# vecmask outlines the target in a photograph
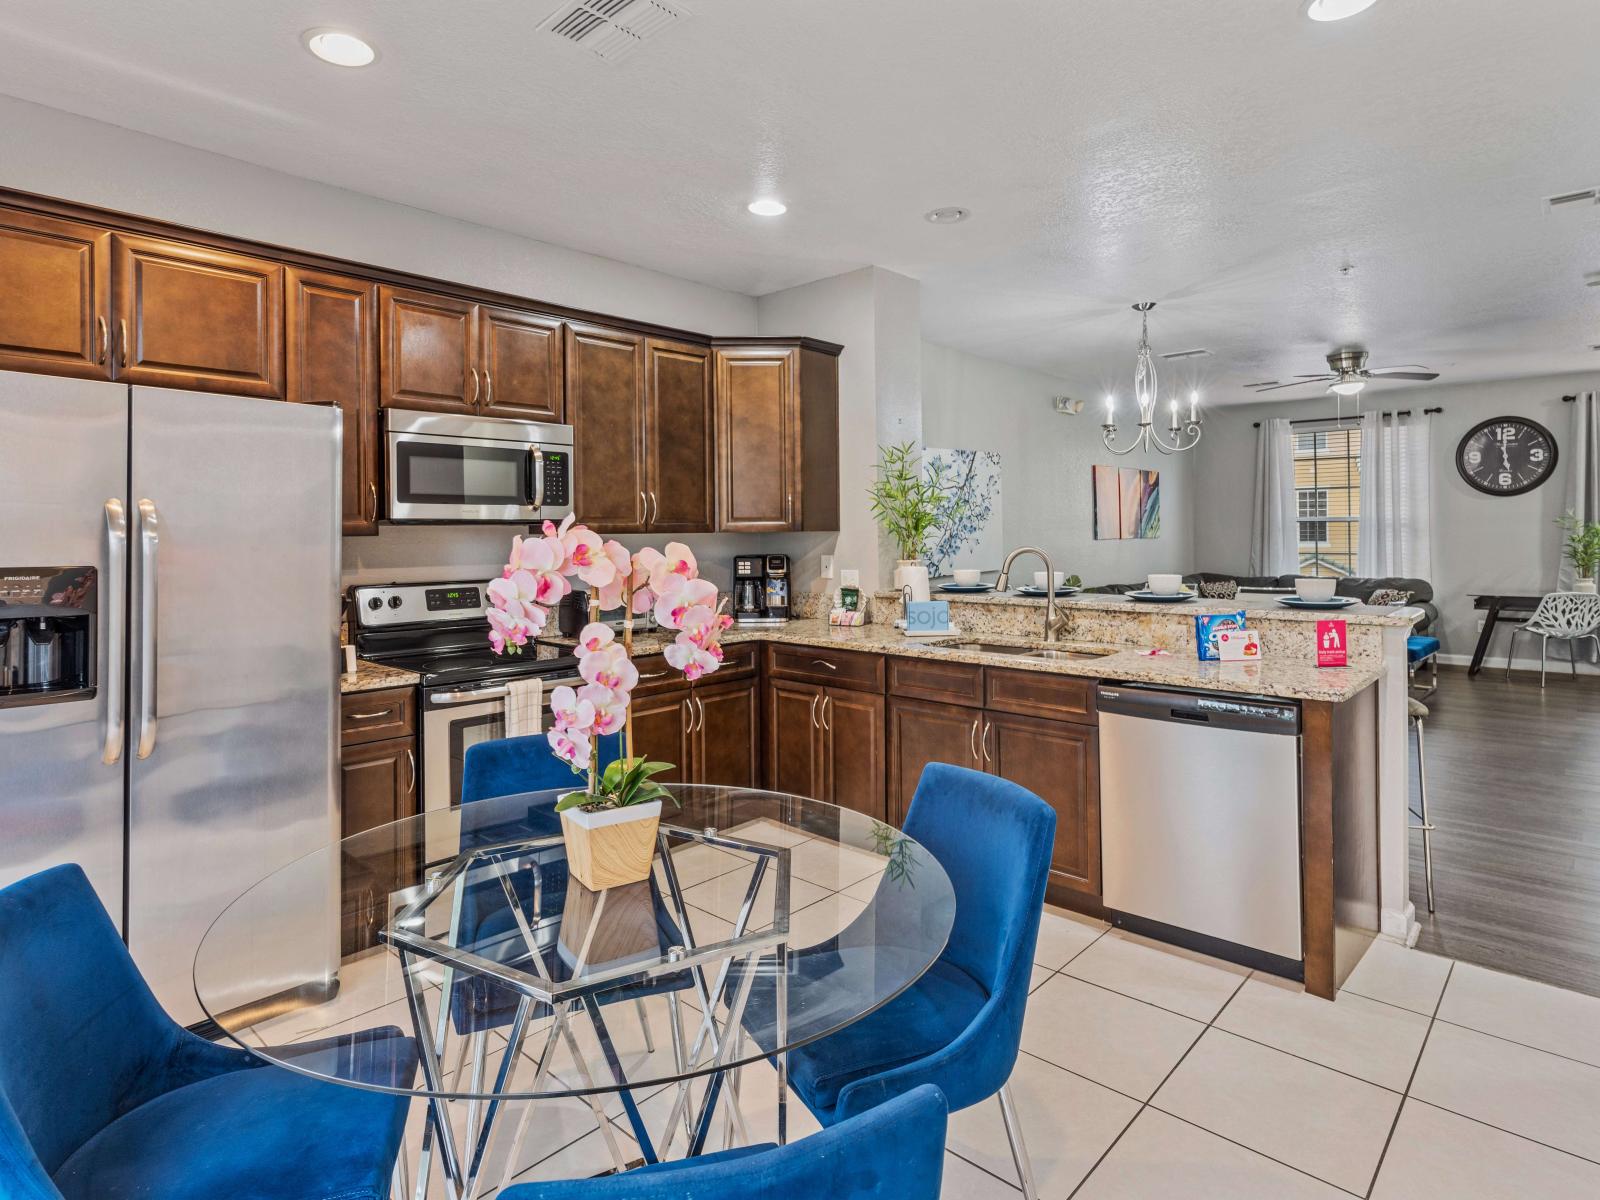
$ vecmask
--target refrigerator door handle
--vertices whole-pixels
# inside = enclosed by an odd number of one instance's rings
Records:
[[[106,543],[106,645],[107,675],[104,686],[106,701],[102,762],[109,766],[120,761],[125,743],[125,720],[124,701],[126,661],[126,622],[127,530],[125,509],[121,499],[111,498],[104,503]]]
[[[156,746],[157,728],[158,581],[157,576],[160,529],[159,515],[153,500],[143,499],[138,502],[140,569],[139,621],[138,740],[137,757],[142,760],[149,757]]]

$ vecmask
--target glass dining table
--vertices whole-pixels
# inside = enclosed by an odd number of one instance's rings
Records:
[[[740,1068],[767,1059],[775,1069],[777,1137],[787,1138],[787,1053],[875,1012],[915,982],[943,952],[954,919],[955,895],[945,871],[924,848],[891,825],[846,808],[773,791],[669,784],[651,875],[642,882],[595,892],[569,876],[554,791],[506,795],[379,826],[296,860],[245,890],[214,922],[198,949],[193,976],[200,1005],[230,1040],[273,1064],[336,1084],[419,1097],[428,1107],[417,1148],[402,1165],[400,1187],[427,1197],[437,1168],[446,1196],[463,1200],[506,1182],[540,1101],[577,1098],[588,1106],[615,1169],[703,1152],[718,1121],[725,1145],[750,1140],[737,1095]],[[315,888],[328,895],[327,920],[284,927],[277,917]],[[250,944],[275,963],[293,950],[305,977],[286,988],[280,971],[252,980]],[[397,1029],[415,1041],[417,1064],[374,1053],[382,1029]],[[634,1146],[628,1147],[606,1112],[619,1101]]]

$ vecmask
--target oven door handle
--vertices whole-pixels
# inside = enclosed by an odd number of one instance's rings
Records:
[[[429,699],[431,705],[443,705],[505,698],[509,689],[504,685],[490,685],[484,687],[431,693]],[[582,686],[584,681],[578,676],[545,681],[545,687],[547,691],[551,688],[561,686]]]

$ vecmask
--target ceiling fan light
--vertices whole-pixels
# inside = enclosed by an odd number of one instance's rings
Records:
[[[1365,388],[1365,381],[1357,379],[1341,380],[1331,383],[1327,391],[1342,396],[1352,396],[1357,395]]]
[[[1373,5],[1377,0],[1309,0],[1304,13],[1312,21],[1325,22],[1338,21],[1358,14]]]

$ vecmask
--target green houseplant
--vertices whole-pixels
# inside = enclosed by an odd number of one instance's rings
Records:
[[[880,447],[875,476],[868,490],[872,516],[896,543],[899,555],[893,583],[898,590],[910,586],[913,600],[929,599],[928,571],[924,559],[941,515],[947,519],[952,515],[952,502],[959,508],[958,485],[944,462],[938,460],[924,469],[919,448],[911,442]]]
[[[1565,532],[1564,555],[1572,561],[1577,577],[1577,590],[1591,592],[1596,590],[1596,573],[1600,566],[1600,522],[1583,520],[1570,510],[1556,522]]]

